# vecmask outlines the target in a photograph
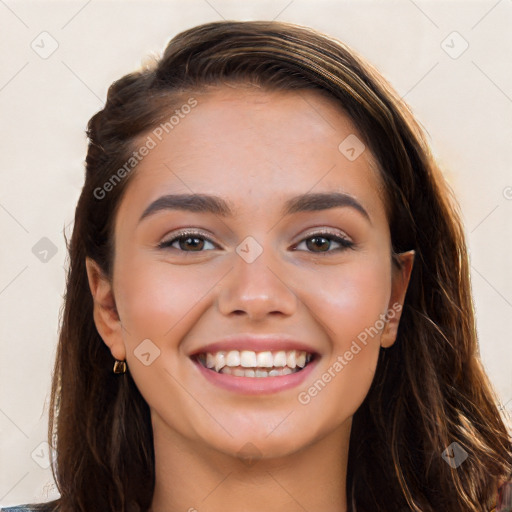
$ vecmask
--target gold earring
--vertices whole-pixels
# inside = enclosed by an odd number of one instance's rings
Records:
[[[122,374],[126,373],[127,366],[125,361],[121,361],[116,359],[114,363],[113,369],[113,373],[118,374]]]

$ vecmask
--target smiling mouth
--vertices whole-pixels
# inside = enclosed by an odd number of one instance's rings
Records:
[[[221,351],[210,353],[209,352],[197,354],[195,358],[202,366],[217,373],[232,375],[238,377],[252,377],[257,378],[282,376],[298,372],[302,370],[312,361],[314,354],[303,351],[296,350],[280,351],[266,351],[256,352],[248,350],[237,351],[232,349],[231,351]]]

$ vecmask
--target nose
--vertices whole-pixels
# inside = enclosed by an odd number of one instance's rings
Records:
[[[251,262],[246,261],[235,252],[234,257],[234,267],[222,282],[222,286],[218,298],[218,309],[224,315],[231,315],[246,316],[250,319],[256,321],[264,320],[268,315],[277,315],[290,316],[296,311],[298,300],[296,295],[292,289],[289,277],[289,272],[285,275],[282,263],[272,255],[271,249],[265,249],[259,257]]]

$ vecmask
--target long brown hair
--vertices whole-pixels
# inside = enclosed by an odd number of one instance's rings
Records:
[[[61,512],[144,512],[150,507],[154,486],[154,456],[149,409],[128,372],[122,376],[112,374],[113,358],[96,330],[93,318],[93,303],[86,274],[85,257],[94,259],[107,276],[112,276],[114,217],[136,167],[100,198],[98,190],[129,160],[139,138],[157,125],[194,92],[225,83],[250,83],[269,90],[317,90],[333,98],[350,117],[377,161],[383,180],[393,249],[397,253],[413,249],[417,252],[396,343],[380,353],[376,373],[368,395],[354,416],[349,451],[347,485],[348,509],[352,512],[402,511],[431,512],[477,512],[493,508],[499,483],[508,478],[512,469],[512,443],[497,406],[497,398],[479,359],[466,244],[458,208],[429,149],[425,136],[405,103],[374,68],[344,44],[307,27],[274,21],[224,21],[201,25],[178,34],[169,42],[161,59],[114,82],[109,89],[105,107],[90,119],[87,132],[89,138],[85,182],[76,210],[74,228],[70,242],[66,294],[52,388],[49,436],[58,453],[53,472],[62,498],[52,503]],[[442,453],[455,441],[469,456],[459,467],[453,468],[443,460]]]

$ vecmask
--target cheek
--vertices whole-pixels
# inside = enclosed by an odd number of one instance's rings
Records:
[[[330,350],[322,359],[321,367],[315,377],[303,385],[297,397],[299,403],[305,408],[306,414],[329,416],[333,424],[343,421],[354,414],[364,399],[372,383],[380,348],[380,335],[384,324],[380,316],[387,311],[391,290],[390,266],[385,258],[374,258],[341,267],[335,272],[326,272],[317,274],[316,284],[311,299],[317,318],[321,318],[331,341]]]
[[[336,269],[325,267],[316,272],[308,293],[308,306],[315,312],[316,316],[321,318],[326,329],[326,333],[332,340],[334,350],[341,350],[364,330],[374,325],[381,314],[386,312],[391,292],[390,264],[383,258],[362,259],[346,265],[341,265]]]
[[[168,264],[158,261],[145,261],[141,258],[134,258],[130,261],[125,260],[116,272],[116,301],[121,319],[126,330],[130,335],[130,344],[146,338],[152,339],[158,345],[169,337],[169,331],[187,323],[187,317],[193,318],[196,307],[201,307],[201,300],[215,284],[217,276],[207,275],[197,275],[189,265],[179,269],[173,268]]]
[[[168,420],[185,432],[193,430],[193,421],[204,421],[204,412],[200,406],[196,407],[180,384],[190,369],[179,354],[179,343],[194,324],[203,308],[201,300],[214,286],[219,277],[210,274],[199,275],[190,266],[177,269],[166,263],[132,256],[131,260],[126,259],[117,266],[115,277],[116,301],[123,326],[123,338],[126,348],[126,357],[130,372],[146,402],[156,411],[169,411],[169,399],[171,395],[174,410],[190,411],[178,419],[173,417]]]

